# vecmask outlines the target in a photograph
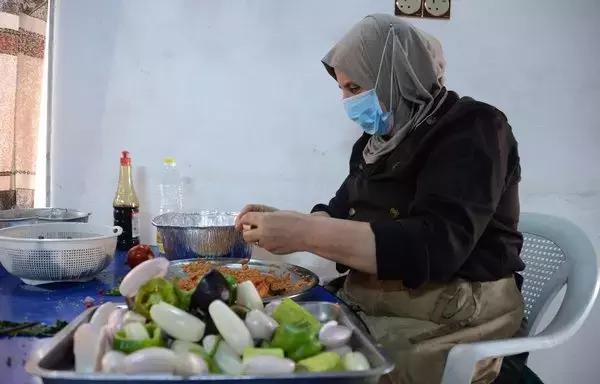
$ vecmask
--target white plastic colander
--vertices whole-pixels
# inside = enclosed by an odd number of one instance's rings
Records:
[[[99,226],[85,223],[46,223],[11,227],[0,230],[0,263],[9,273],[20,278],[25,284],[36,285],[53,282],[76,281],[85,281],[90,280],[108,266],[114,258],[116,248],[117,238],[122,232],[122,227]]]

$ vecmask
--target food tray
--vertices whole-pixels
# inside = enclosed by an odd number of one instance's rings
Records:
[[[154,218],[152,222],[161,238],[165,257],[170,260],[179,260],[191,258],[210,259],[218,259],[235,257],[240,258],[250,258],[252,251],[252,245],[245,242],[242,233],[236,229],[234,225],[237,213],[227,212],[206,211],[197,213],[166,213]]]
[[[79,375],[72,371],[74,366],[73,345],[74,332],[78,326],[89,321],[96,307],[86,310],[44,345],[31,354],[25,368],[29,374],[40,377],[44,384],[68,384],[83,383],[106,384],[134,383],[147,384],[154,383],[158,384],[166,382],[186,384],[207,381],[216,384],[238,384],[246,382],[275,384],[284,380],[296,383],[315,383],[376,384],[381,376],[392,371],[394,366],[378,349],[371,338],[362,327],[357,317],[344,305],[326,302],[309,302],[300,304],[322,322],[333,320],[352,329],[353,333],[351,341],[351,346],[365,355],[371,364],[372,368],[366,371],[357,372],[325,373],[320,374],[310,373],[300,373],[265,377],[217,375],[207,375],[185,378],[169,375],[143,375],[130,376],[119,374],[108,374],[100,373]]]
[[[233,269],[241,269],[243,264],[248,264],[249,268],[258,270],[265,273],[271,273],[280,277],[286,273],[290,273],[290,280],[296,285],[302,278],[306,283],[302,288],[294,292],[283,295],[263,298],[263,302],[269,302],[275,300],[286,298],[296,298],[306,293],[320,283],[317,275],[308,269],[288,263],[280,262],[253,260],[227,259],[212,260],[184,259],[186,260],[172,261],[166,278],[185,277],[185,272],[183,272],[183,266],[190,263],[199,262],[212,264],[216,266],[221,266]]]

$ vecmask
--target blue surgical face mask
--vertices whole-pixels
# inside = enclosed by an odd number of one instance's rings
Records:
[[[384,135],[390,132],[391,120],[391,116],[390,112],[383,112],[378,97],[373,89],[357,95],[344,99],[343,103],[346,111],[350,119],[359,125],[367,134],[374,135]]]
[[[376,93],[376,91],[381,71],[384,57],[390,37],[394,34],[393,29],[394,28],[390,27],[384,46],[380,61],[380,63],[374,88],[360,94],[346,98],[343,102],[346,111],[349,118],[360,126],[367,134],[381,136],[389,133],[393,124],[393,115],[389,112],[383,112],[380,101]],[[394,60],[392,60],[390,82],[390,108],[393,104],[393,86]],[[394,57],[394,48],[392,48],[392,57]]]

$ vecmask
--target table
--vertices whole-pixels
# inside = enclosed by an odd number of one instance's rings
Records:
[[[97,305],[105,301],[112,301],[116,303],[123,303],[123,299],[119,296],[105,296],[101,294],[102,290],[107,290],[118,285],[118,281],[129,271],[129,267],[125,264],[126,252],[117,252],[113,263],[93,280],[83,283],[61,283],[38,286],[29,286],[24,284],[17,278],[9,274],[5,269],[0,266],[0,320],[9,321],[36,321],[52,324],[57,320],[70,321],[85,309],[84,299],[91,296]],[[0,383],[12,383],[25,384],[40,382],[25,372],[23,366],[29,352],[40,346],[46,339],[17,337],[13,338],[0,338]],[[302,301],[318,301],[339,302],[337,298],[322,287],[317,286],[302,297]]]

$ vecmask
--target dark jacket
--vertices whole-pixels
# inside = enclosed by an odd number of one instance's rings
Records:
[[[362,152],[370,136],[365,134],[355,144],[351,153],[349,175],[329,203],[316,205],[312,211],[325,211],[335,218],[369,222],[375,235],[378,278],[384,280],[401,280],[409,288],[417,288],[428,282],[444,283],[456,277],[477,281],[491,281],[509,276],[525,267],[519,256],[523,240],[518,230],[520,165],[516,140],[504,114],[492,106],[466,97],[460,98],[453,92],[449,92],[447,99],[437,112],[407,137],[393,152],[370,165],[364,163]],[[348,269],[343,266],[337,266],[340,272]]]

